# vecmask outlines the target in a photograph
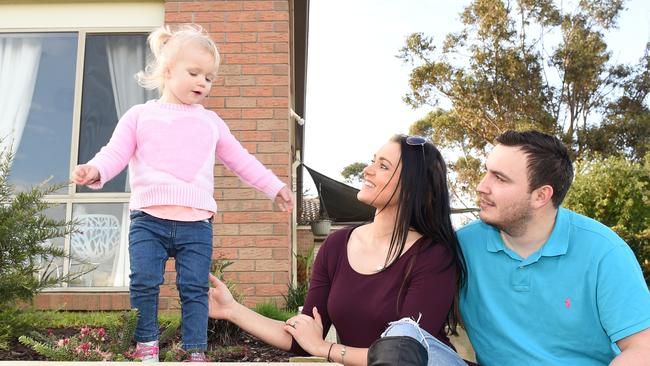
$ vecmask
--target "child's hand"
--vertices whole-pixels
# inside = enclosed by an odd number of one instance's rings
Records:
[[[91,165],[83,164],[75,167],[71,174],[71,178],[74,183],[80,185],[87,185],[92,184],[100,180],[100,174],[97,168]]]
[[[280,208],[283,211],[291,212],[293,208],[294,202],[294,196],[290,189],[285,185],[278,193],[275,199],[275,202]]]

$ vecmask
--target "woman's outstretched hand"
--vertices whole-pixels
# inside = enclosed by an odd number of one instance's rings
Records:
[[[292,191],[285,185],[278,193],[275,199],[275,202],[280,208],[283,211],[291,212],[293,208],[294,202],[294,196]]]
[[[324,341],[323,336],[323,327],[321,317],[316,307],[313,307],[313,318],[303,314],[300,314],[289,319],[285,323],[284,329],[293,336],[293,337],[304,350],[312,355],[326,357],[327,352],[330,344]]]
[[[209,273],[209,280],[213,287],[209,289],[208,296],[208,317],[216,319],[229,319],[231,308],[237,304],[227,286],[215,276]]]

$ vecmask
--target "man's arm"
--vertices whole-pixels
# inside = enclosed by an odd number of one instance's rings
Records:
[[[621,353],[611,362],[610,366],[646,366],[650,365],[650,327],[644,330],[626,337],[617,342],[618,347],[621,349]]]

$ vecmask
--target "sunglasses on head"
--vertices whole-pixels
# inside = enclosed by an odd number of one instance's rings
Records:
[[[423,145],[427,142],[425,138],[421,136],[407,136],[405,141],[406,141],[407,144],[411,146],[425,146]]]
[[[405,140],[406,144],[410,146],[421,146],[423,161],[426,161],[425,157],[424,146],[427,142],[425,138],[421,136],[407,136]]]

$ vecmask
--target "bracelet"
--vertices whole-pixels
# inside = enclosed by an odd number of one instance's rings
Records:
[[[344,357],[346,353],[346,346],[344,345],[342,345],[342,348],[340,352],[341,358],[341,364],[344,365],[345,365],[344,361]]]
[[[332,362],[331,358],[330,360],[330,355],[332,348],[335,343],[331,343],[331,344],[328,351],[327,356],[327,360],[328,362]]]

